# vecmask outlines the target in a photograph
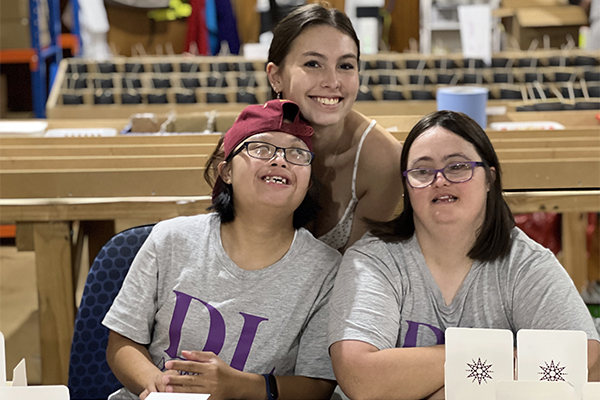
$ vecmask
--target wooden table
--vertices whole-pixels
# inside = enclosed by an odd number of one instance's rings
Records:
[[[157,221],[181,215],[192,215],[205,212],[209,202],[210,189],[203,179],[204,163],[217,141],[217,135],[178,135],[172,136],[53,139],[47,138],[25,139],[0,139],[0,223],[17,223],[17,245],[35,250],[39,294],[42,361],[42,379],[44,384],[66,384],[75,310],[74,287],[74,245],[71,235],[71,222],[76,221],[111,221],[125,219]],[[586,281],[585,271],[580,267],[586,256],[585,242],[586,212],[600,212],[600,133],[597,129],[583,127],[560,131],[489,132],[502,164],[506,198],[513,212],[553,211],[563,213],[563,264],[579,288]],[[406,135],[406,128],[394,134],[401,141]]]

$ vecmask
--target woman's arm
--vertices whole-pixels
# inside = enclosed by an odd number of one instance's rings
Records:
[[[588,381],[595,382],[600,382],[600,342],[589,338],[588,343]]]
[[[163,374],[153,363],[146,347],[127,338],[113,331],[110,331],[106,353],[107,361],[117,379],[129,390],[137,395],[145,394],[142,399],[150,392],[165,391],[165,386],[162,382]]]
[[[165,363],[166,368],[172,371],[184,371],[189,374],[182,375],[176,374],[163,379],[167,385],[166,392],[201,393],[211,394],[211,400],[232,399],[257,400],[265,400],[267,396],[265,378],[261,375],[236,370],[228,365],[212,352],[188,351],[182,351],[182,355],[189,361],[172,360]],[[300,376],[276,376],[279,400],[312,399],[329,399],[335,388],[335,381],[316,379]]]
[[[357,193],[359,200],[355,213],[351,234],[347,244],[343,250],[349,247],[366,233],[369,225],[364,221],[365,218],[378,221],[386,221],[392,218],[396,210],[403,191],[400,168],[400,162],[402,146],[390,133],[377,124],[364,141],[359,160],[359,167],[357,175]]]
[[[396,348],[380,350],[366,342],[347,340],[334,343],[330,348],[330,352],[336,377],[340,386],[346,395],[354,400],[369,399],[422,399],[434,393],[442,388],[444,384],[445,347],[441,345],[428,347],[402,348]]]

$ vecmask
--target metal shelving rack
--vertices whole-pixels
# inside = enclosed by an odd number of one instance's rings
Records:
[[[29,64],[31,74],[33,111],[36,118],[45,118],[45,106],[48,95],[48,90],[52,85],[60,61],[61,61],[63,48],[71,47],[74,53],[80,52],[81,46],[78,17],[79,7],[77,0],[69,0],[72,6],[74,26],[71,35],[61,35],[60,0],[29,0],[29,12],[30,18],[29,22],[31,38],[31,48],[0,50],[0,63],[6,63],[21,64],[25,63]],[[43,47],[40,41],[40,18],[47,17],[40,15],[42,2],[46,3],[48,8],[47,23],[50,39],[50,45]]]
[[[431,54],[438,39],[452,52],[460,52],[461,45],[460,40],[460,24],[458,20],[457,9],[460,4],[489,4],[493,9],[499,6],[500,0],[420,0],[420,52],[424,54]],[[493,33],[493,51],[499,51],[499,41]],[[493,29],[496,29],[497,21],[493,20]]]

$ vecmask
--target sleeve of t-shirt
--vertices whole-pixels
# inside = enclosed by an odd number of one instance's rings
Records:
[[[102,323],[110,329],[140,344],[150,344],[152,337],[153,325],[157,307],[157,282],[158,272],[155,241],[155,227],[140,249],[133,262],[120,290]]]
[[[521,268],[515,279],[515,286],[513,296],[513,321],[516,330],[523,329],[580,330],[585,331],[590,339],[599,340],[597,332],[590,314],[581,297],[568,274],[548,249],[538,252],[529,258]]]
[[[396,262],[382,243],[364,242],[364,245],[352,247],[344,254],[336,279],[330,303],[330,316],[328,340],[329,345],[342,340],[354,340],[366,342],[374,346],[379,350],[396,347],[400,325],[400,316],[401,292],[399,274]]]
[[[333,370],[330,358],[328,354],[327,335],[327,327],[329,315],[329,309],[328,305],[335,277],[335,268],[324,281],[317,300],[314,305],[301,336],[299,346],[295,369],[295,375],[305,376],[315,378],[335,380],[335,376]],[[339,258],[333,262],[339,263]]]

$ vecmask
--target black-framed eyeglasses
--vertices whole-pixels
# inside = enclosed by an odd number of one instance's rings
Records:
[[[315,156],[313,152],[305,149],[294,147],[279,147],[269,143],[257,141],[249,141],[244,143],[237,149],[233,152],[229,158],[231,159],[245,149],[248,155],[254,158],[265,160],[270,160],[276,155],[279,150],[283,150],[283,156],[286,161],[294,165],[307,166],[311,164]]]
[[[424,188],[430,186],[435,180],[438,173],[442,173],[442,174],[446,180],[452,183],[461,183],[466,182],[472,179],[475,167],[484,167],[485,163],[477,161],[465,161],[461,162],[453,163],[441,169],[417,168],[408,170],[403,172],[409,185],[414,188]]]

